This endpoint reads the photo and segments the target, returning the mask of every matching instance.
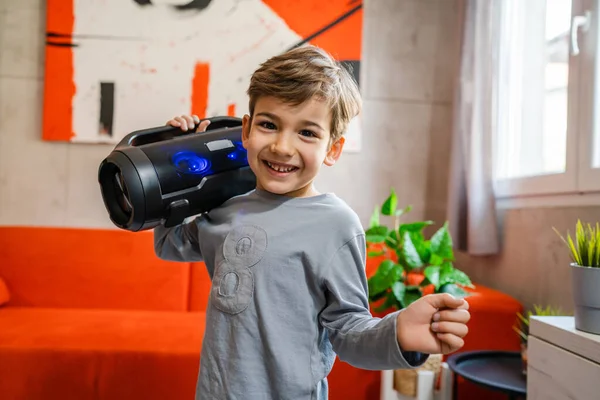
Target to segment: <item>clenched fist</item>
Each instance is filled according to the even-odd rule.
[[[458,299],[447,293],[424,296],[411,304],[398,314],[397,327],[397,339],[400,346],[404,351],[412,351],[430,354],[448,354],[459,350],[464,344],[463,338],[467,335],[468,331],[467,323],[470,319],[469,306],[467,301],[463,299]]]

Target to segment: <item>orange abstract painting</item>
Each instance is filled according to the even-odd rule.
[[[43,140],[85,143],[115,143],[132,131],[163,124],[173,116],[185,113],[194,113],[202,117],[221,115],[241,116],[248,111],[246,90],[251,73],[266,59],[308,42],[323,48],[352,69],[359,82],[362,33],[362,2],[354,0],[300,0],[296,1],[274,0],[237,1],[233,0],[160,0],[106,0],[99,2],[80,0],[47,0],[47,17],[43,134]]]

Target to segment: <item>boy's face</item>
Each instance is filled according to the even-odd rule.
[[[332,144],[330,135],[331,115],[330,110],[319,99],[312,99],[298,106],[291,106],[274,97],[262,97],[257,100],[252,119],[246,114],[243,119],[243,145],[247,149],[249,165],[257,177],[257,188],[273,193],[295,197],[304,197],[318,194],[313,186],[313,181],[317,175],[322,164],[333,165],[341,154],[344,142],[343,136]]]

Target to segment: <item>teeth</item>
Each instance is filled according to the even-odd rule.
[[[276,171],[281,172],[290,172],[296,168],[294,167],[286,167],[274,164],[271,163],[267,161],[267,164],[268,166]]]

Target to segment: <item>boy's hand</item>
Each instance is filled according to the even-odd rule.
[[[449,354],[458,350],[465,344],[463,339],[469,331],[466,323],[470,320],[469,305],[464,299],[458,299],[447,293],[424,296],[411,304],[398,315],[397,326],[397,338],[399,345],[403,351],[412,351],[430,354]]]
[[[177,116],[167,122],[166,125],[170,125],[174,127],[179,127],[182,131],[193,130],[197,125],[197,128],[193,131],[198,132],[204,132],[210,123],[210,120],[205,120],[200,123],[200,118],[196,115],[180,115],[182,116]]]

